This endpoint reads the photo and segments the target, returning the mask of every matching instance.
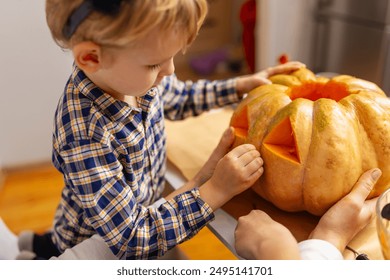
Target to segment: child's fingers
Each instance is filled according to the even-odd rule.
[[[270,80],[265,77],[258,75],[257,78],[256,82],[256,86],[271,84],[273,83]]]
[[[260,177],[264,173],[264,169],[262,165],[261,167],[255,170],[255,172],[253,172],[248,178],[250,186],[251,185],[253,185]]]
[[[230,149],[233,144],[234,140],[234,128],[232,127],[230,127],[226,129],[221,138],[217,146],[214,150],[213,153],[216,154],[217,157],[221,157],[227,153]]]
[[[250,144],[243,144],[236,147],[228,153],[228,155],[233,157],[238,158],[244,154],[251,151],[257,151],[254,145]]]
[[[261,159],[260,154],[257,150],[250,150],[243,154],[238,157],[238,163],[242,165],[242,166],[246,166],[252,162],[254,160],[259,158],[260,159]]]
[[[302,63],[297,61],[294,61],[290,62],[283,64],[267,69],[268,78],[269,77],[273,75],[284,73],[287,73],[296,70],[300,68],[305,67],[305,64]]]
[[[263,166],[263,160],[260,156],[260,154],[254,146],[250,144],[244,144],[237,147],[227,154],[230,157],[234,157],[234,164],[237,166],[235,167],[240,169],[242,173],[241,174],[247,183],[251,185],[262,175],[264,171]]]
[[[263,167],[263,161],[261,157],[258,157],[253,159],[245,165],[245,170],[248,176],[249,175],[253,173],[258,169],[262,167]]]
[[[230,145],[233,144],[234,138],[234,128],[232,127],[230,127],[226,129],[223,134],[221,138],[220,143],[223,142],[230,143]]]
[[[252,161],[246,166],[244,171],[244,175],[251,186],[263,173],[264,171],[263,163],[263,160],[260,158],[256,158],[256,159]]]

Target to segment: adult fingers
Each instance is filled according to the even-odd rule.
[[[377,199],[378,198],[374,198],[374,199],[367,200],[364,202],[364,206],[362,210],[363,210],[363,214],[371,218],[375,212],[376,205]]]
[[[355,199],[360,203],[364,203],[368,196],[372,190],[375,184],[381,175],[382,174],[380,169],[376,168],[369,170],[362,174],[352,190],[348,196],[349,196]]]

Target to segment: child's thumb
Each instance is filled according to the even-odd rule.
[[[234,128],[232,127],[228,127],[224,132],[221,138],[218,146],[221,146],[227,149],[228,149],[233,145],[235,137],[234,136]]]

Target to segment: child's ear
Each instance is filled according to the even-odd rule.
[[[82,70],[86,73],[93,73],[97,71],[101,66],[101,47],[95,43],[91,42],[82,42],[74,46],[72,50],[76,65]]]

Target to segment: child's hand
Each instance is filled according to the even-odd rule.
[[[205,184],[201,186],[200,191],[202,197],[214,210],[222,205],[236,195],[244,191],[253,185],[263,173],[263,161],[259,153],[253,145],[249,144],[243,144],[233,149],[221,159],[219,161],[212,176]]]
[[[252,186],[255,182],[263,173],[263,161],[259,153],[253,145],[249,144],[244,144],[235,148],[223,157],[218,163],[215,171],[211,179],[212,183],[217,186],[219,190],[224,191],[232,197],[242,192]]]
[[[228,127],[223,134],[217,146],[212,153],[207,161],[201,169],[195,176],[193,179],[194,185],[199,186],[203,184],[211,178],[218,163],[229,151],[234,141],[234,127]]]
[[[240,217],[235,232],[235,247],[238,255],[246,259],[271,259],[275,260],[292,259],[300,259],[298,245],[296,240],[290,231],[283,225],[275,221],[263,211],[257,210],[252,210],[248,215]]]
[[[333,244],[342,252],[354,236],[368,224],[375,210],[376,199],[366,200],[370,192],[381,174],[380,169],[374,169],[366,172],[361,176],[350,193],[330,208],[321,218],[318,224],[309,237],[315,239],[323,239]]]
[[[242,76],[237,78],[236,87],[237,93],[241,96],[246,93],[257,87],[262,85],[272,83],[267,79],[271,76],[278,74],[286,73],[286,74],[299,69],[300,68],[305,67],[305,64],[295,61],[287,62],[287,63],[268,68],[259,72],[250,75]]]

